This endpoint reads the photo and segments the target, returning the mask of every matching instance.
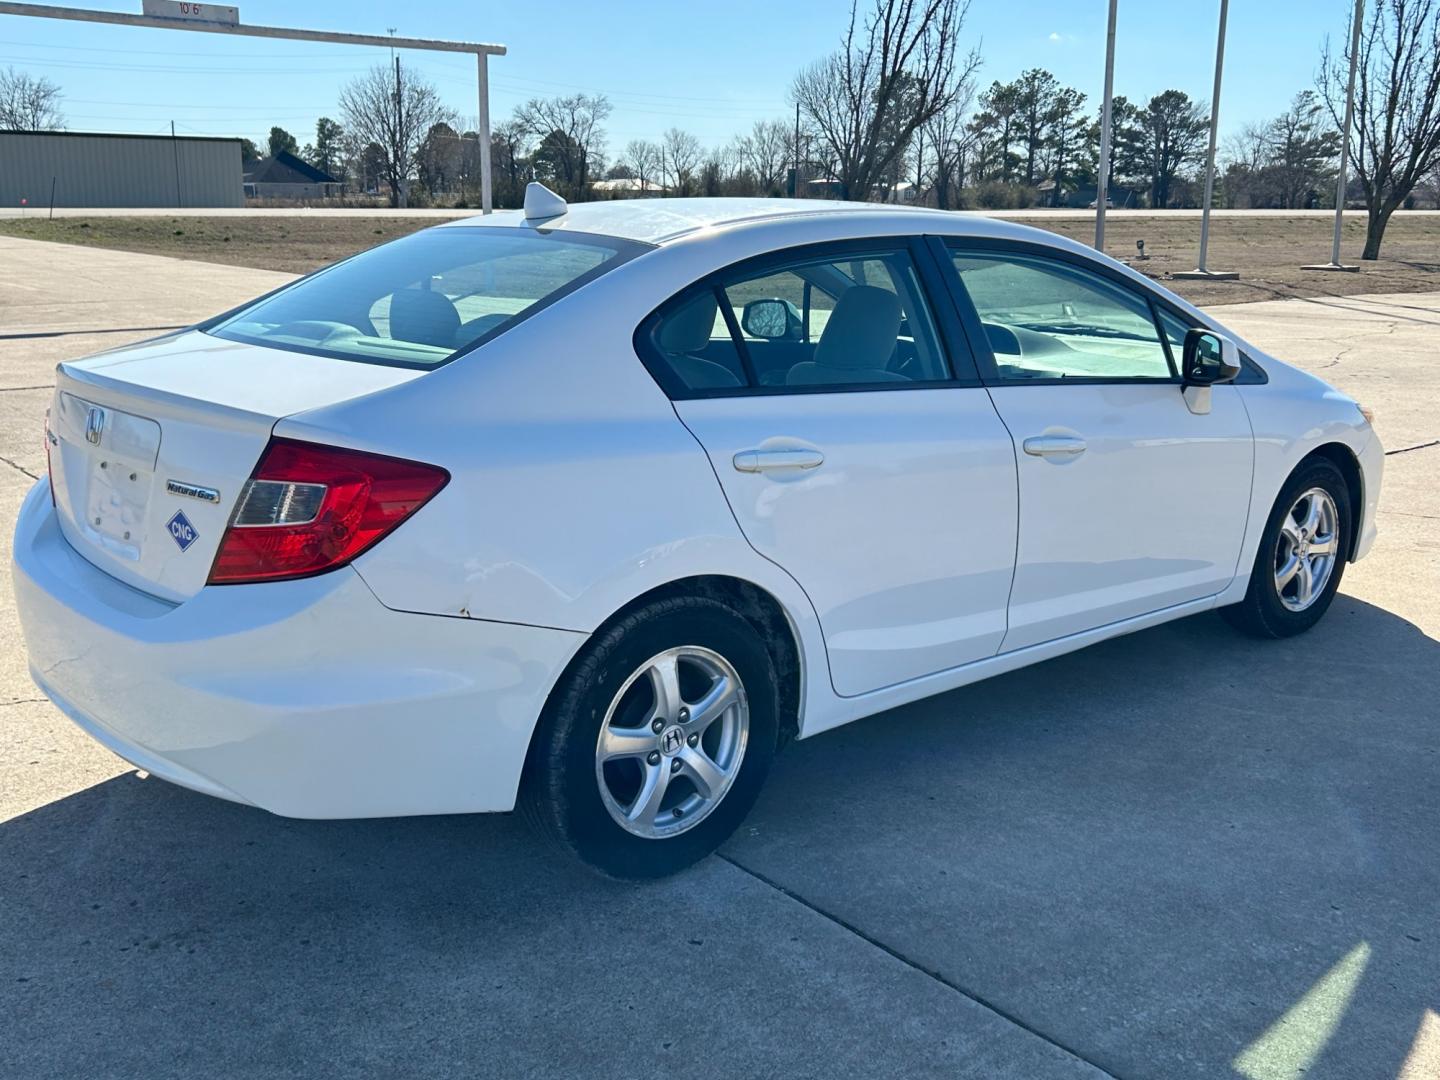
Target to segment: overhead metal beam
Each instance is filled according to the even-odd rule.
[[[235,35],[372,46],[415,50],[505,55],[508,49],[504,45],[325,31],[241,24],[231,24],[184,18],[175,19],[118,12],[98,11],[50,5],[0,2],[0,14],[6,14],[76,21],[96,22],[145,28],[180,30]]]

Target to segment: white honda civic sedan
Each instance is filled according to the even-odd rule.
[[[671,873],[716,848],[750,810],[779,747],[849,721],[1122,634],[1214,608],[1261,638],[1299,633],[1323,616],[1346,565],[1371,547],[1383,452],[1362,408],[1321,381],[1231,337],[1204,314],[1125,266],[1051,233],[960,214],[825,202],[672,199],[566,205],[536,185],[525,209],[435,227],[346,260],[194,328],[59,366],[46,432],[49,469],[21,510],[14,548],[16,595],[35,682],[83,730],[143,771],[196,790],[298,818],[332,818],[527,810],[547,834],[605,873],[629,878]]]

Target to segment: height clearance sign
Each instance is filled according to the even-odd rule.
[[[179,20],[235,25],[239,24],[238,7],[203,3],[179,2],[175,0],[142,0],[142,11],[145,16]]]

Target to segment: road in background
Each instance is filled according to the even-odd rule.
[[[58,361],[204,317],[286,280],[279,273],[0,238],[0,692],[0,1076],[395,1075],[1129,1077],[1298,1076],[1419,1078],[1440,1074],[1440,854],[1440,545],[1440,371],[1434,361],[1440,293],[1259,303],[1217,313],[1240,334],[1317,372],[1376,409],[1389,456],[1376,551],[1347,572],[1332,613],[1310,634],[1278,644],[1239,639],[1215,615],[1195,616],[801,741],[781,758],[759,806],[722,854],[675,880],[641,887],[603,882],[542,850],[510,816],[351,822],[292,822],[131,776],[129,768],[75,729],[29,684],[8,581],[8,546],[18,501],[45,467],[40,425]]]

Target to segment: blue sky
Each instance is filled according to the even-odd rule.
[[[786,93],[795,70],[836,48],[849,9],[846,0],[731,0],[723,6],[570,0],[492,5],[440,1],[400,5],[361,0],[312,0],[304,5],[268,0],[239,0],[242,21],[384,34],[392,26],[402,35],[503,42],[511,53],[492,60],[492,114],[498,122],[525,98],[584,90],[607,93],[615,107],[608,126],[611,155],[632,138],[654,138],[671,125],[691,130],[707,145],[720,144],[758,119],[791,115]],[[180,133],[261,136],[275,122],[308,141],[318,115],[333,114],[339,86],[389,54],[382,50],[0,16],[0,63],[49,77],[63,88],[70,129],[167,133],[173,118]],[[1321,40],[1342,37],[1350,0],[1237,0],[1230,9],[1221,133],[1279,113],[1296,91],[1312,86]],[[1103,74],[1106,0],[973,0],[965,37],[982,51],[981,85],[1039,65],[1098,101]],[[1204,100],[1210,96],[1219,0],[1120,0],[1116,92],[1137,100],[1173,86]],[[468,56],[404,53],[405,63],[428,76],[461,116],[475,116],[474,63]],[[138,12],[141,1],[90,0],[82,6]]]

